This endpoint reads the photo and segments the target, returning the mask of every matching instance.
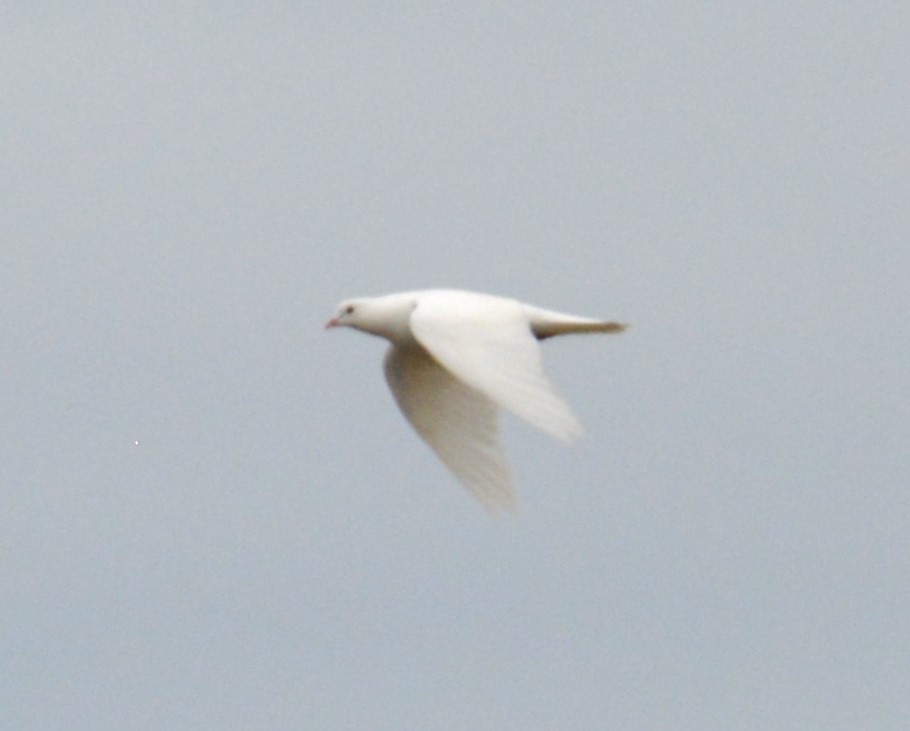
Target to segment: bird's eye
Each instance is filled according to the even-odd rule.
[[[344,312],[344,313],[349,315],[353,313],[355,309],[353,305],[349,305],[345,307]]]

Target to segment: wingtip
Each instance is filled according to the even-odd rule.
[[[480,500],[481,503],[490,517],[497,520],[516,516],[518,512],[518,505],[516,500],[513,498],[506,501],[497,501],[495,502]]]
[[[518,503],[517,493],[510,475],[501,475],[493,479],[488,476],[475,479],[471,479],[464,476],[458,476],[459,481],[484,508],[491,517],[498,518],[504,515],[516,514]]]
[[[584,430],[581,424],[568,407],[563,404],[565,410],[560,414],[558,419],[545,422],[542,421],[532,422],[548,434],[557,439],[565,443],[569,444],[581,438],[584,434]]]

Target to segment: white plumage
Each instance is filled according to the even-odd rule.
[[[583,432],[566,402],[558,395],[543,371],[538,340],[561,334],[591,332],[616,333],[626,328],[623,324],[562,314],[528,305],[512,299],[457,290],[425,290],[343,301],[326,327],[347,326],[390,340],[384,363],[386,379],[402,413],[443,462],[490,511],[511,510],[516,502],[509,470],[498,436],[498,408],[505,408],[557,438],[569,441]]]

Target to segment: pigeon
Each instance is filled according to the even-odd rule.
[[[556,438],[568,442],[582,434],[582,427],[544,373],[538,341],[570,333],[618,333],[627,328],[625,324],[564,314],[529,305],[509,298],[453,289],[434,289],[344,300],[325,328],[350,327],[390,341],[384,360],[384,374],[397,405],[413,428],[445,465],[493,514],[515,510],[516,498],[508,464],[499,439],[499,409],[506,409]]]

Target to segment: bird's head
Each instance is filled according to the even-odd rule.
[[[344,300],[338,307],[334,316],[326,323],[325,328],[327,329],[344,326],[349,327],[357,327],[359,319],[362,313],[362,307],[359,306],[360,300]]]
[[[416,305],[413,298],[399,295],[381,297],[344,300],[337,308],[335,316],[326,323],[326,329],[338,327],[350,327],[371,334],[383,337],[394,342],[401,342],[411,337],[408,321],[411,313]]]

